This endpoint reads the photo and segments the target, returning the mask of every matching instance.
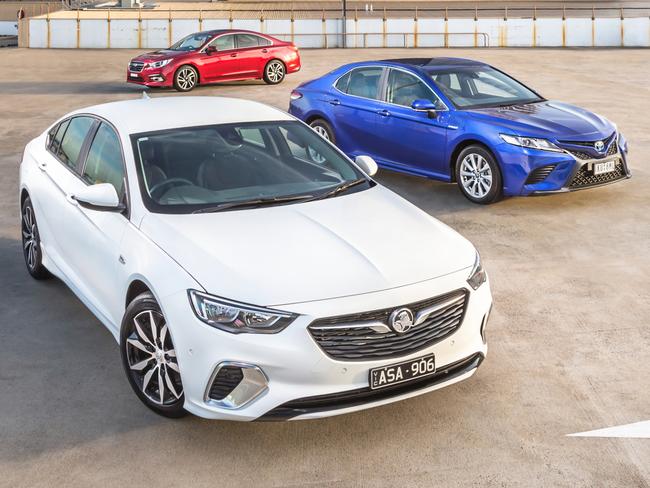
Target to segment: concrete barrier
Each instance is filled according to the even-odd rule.
[[[201,13],[194,18],[174,18],[171,11],[166,19],[164,11],[155,18],[145,18],[146,13],[135,11],[131,16],[136,18],[112,17],[106,12],[106,18],[78,18],[61,18],[49,14],[28,19],[20,25],[29,30],[28,35],[21,35],[31,48],[132,48],[153,49],[164,48],[186,35],[200,30],[234,28],[247,29],[264,32],[295,43],[304,48],[356,47],[504,47],[650,47],[650,18],[641,17],[631,18],[472,18],[443,19],[439,18],[348,18],[343,36],[343,19],[335,18],[281,18],[204,18]],[[94,10],[91,15],[101,15],[102,11]]]

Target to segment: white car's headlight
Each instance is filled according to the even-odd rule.
[[[483,269],[479,253],[477,251],[476,256],[475,263],[469,276],[467,280],[468,284],[476,291],[482,284],[486,282],[487,278],[486,271]]]
[[[527,148],[548,151],[563,152],[563,150],[551,142],[545,139],[519,136],[504,134],[500,134],[500,137],[506,142],[513,145]]]
[[[209,295],[195,290],[189,290],[188,293],[193,310],[199,319],[212,326],[233,333],[276,333],[282,330],[295,320],[296,314],[244,304]]]
[[[149,63],[149,66],[153,68],[161,68],[165,66],[171,62],[173,60],[171,59],[164,59],[166,60],[162,60],[154,62]]]

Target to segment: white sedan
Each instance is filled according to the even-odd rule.
[[[370,157],[359,157],[354,163],[301,122],[279,110],[251,101],[210,97],[167,97],[108,103],[67,114],[27,145],[19,172],[24,256],[29,273],[38,280],[54,275],[64,281],[118,340],[125,372],[137,396],[156,413],[175,418],[188,411],[201,417],[240,420],[304,419],[346,413],[411,397],[463,380],[474,373],[487,353],[484,331],[492,303],[487,277],[475,248],[462,236],[371,179],[378,167]]]

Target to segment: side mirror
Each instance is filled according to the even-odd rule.
[[[215,46],[207,46],[204,52],[208,55],[211,55],[218,51],[217,50]]]
[[[362,155],[355,158],[355,163],[369,176],[373,176],[377,173],[378,169],[378,165],[371,156]]]
[[[120,201],[117,193],[113,185],[109,183],[101,183],[88,186],[76,193],[72,198],[78,202],[83,207],[95,210],[120,212],[124,210],[124,206]]]
[[[429,118],[436,118],[437,116],[436,108],[436,104],[426,99],[417,99],[412,102],[411,108],[416,111],[421,112],[427,112]]]

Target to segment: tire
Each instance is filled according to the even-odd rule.
[[[273,85],[281,83],[284,79],[286,74],[286,68],[283,62],[277,59],[273,59],[266,64],[264,68],[263,77],[264,81],[268,84]]]
[[[328,122],[321,118],[317,118],[309,123],[310,127],[322,137],[327,140],[336,145],[336,142],[334,132],[331,126]]]
[[[188,92],[195,88],[198,84],[199,78],[197,70],[193,67],[189,65],[183,65],[177,69],[174,75],[174,87],[177,91],[184,92]]]
[[[40,237],[33,207],[31,200],[28,196],[23,203],[21,210],[22,248],[26,266],[29,273],[34,279],[41,280],[47,279],[52,276],[42,263],[42,253]]]
[[[457,183],[462,194],[468,199],[474,203],[481,204],[489,204],[494,203],[502,197],[503,190],[500,169],[492,153],[484,147],[479,145],[471,145],[462,150],[458,156],[455,165],[455,174]]]
[[[160,307],[151,293],[147,292],[136,297],[127,308],[122,322],[120,338],[120,348],[123,366],[130,384],[136,394],[145,405],[157,414],[171,418],[179,418],[187,414],[183,407],[184,396],[182,383],[173,342]]]

